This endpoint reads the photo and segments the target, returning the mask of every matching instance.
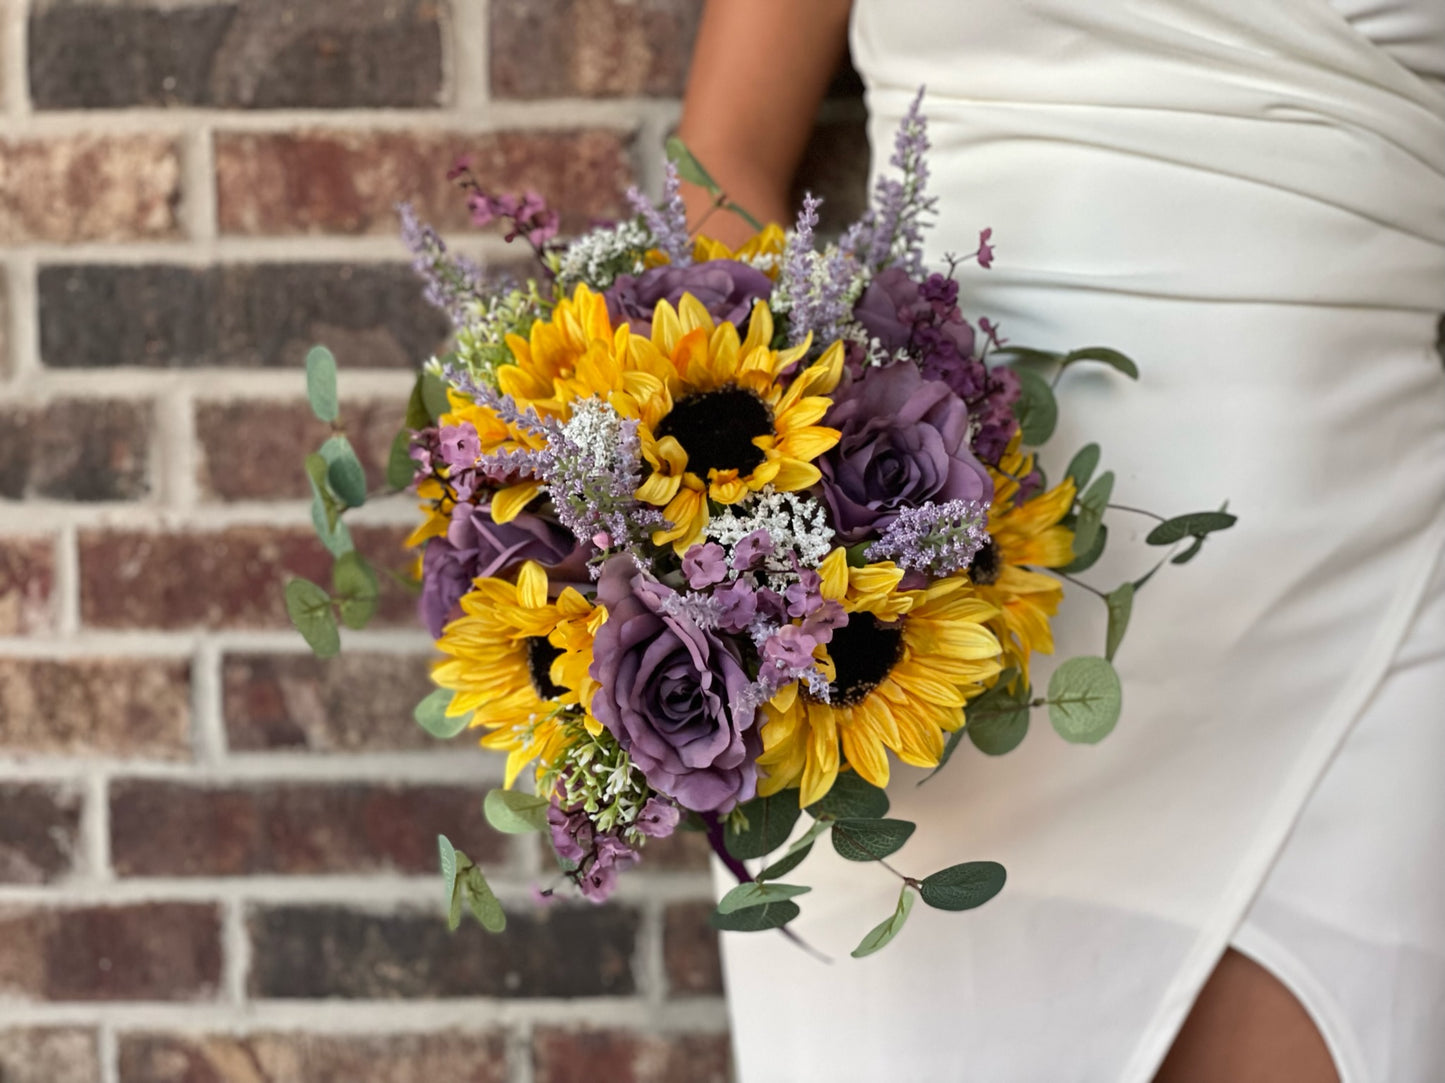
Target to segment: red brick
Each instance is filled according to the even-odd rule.
[[[702,6],[694,0],[494,0],[489,6],[490,81],[494,98],[680,96],[683,91]]]
[[[151,135],[81,135],[0,140],[0,243],[149,240],[174,237],[180,232],[176,212],[181,192],[178,150],[170,138]]]
[[[506,840],[496,832],[480,830],[482,789],[429,785],[407,787],[369,784],[304,784],[208,787],[162,781],[134,780],[116,783],[111,790],[111,848],[113,865],[120,876],[194,876],[301,875],[390,872],[427,875],[438,869],[436,835],[468,832],[478,852],[467,851],[473,860],[487,864],[506,858]]]
[[[218,988],[221,963],[219,911],[210,904],[150,903],[127,906],[62,909],[10,908],[0,912],[0,995],[52,1001],[170,1001],[212,999]]]
[[[437,749],[441,743],[421,730],[412,717],[413,707],[433,688],[429,676],[430,656],[345,653],[335,659],[319,660],[309,655],[228,654],[223,663],[223,710],[230,748],[239,751],[303,749],[318,752],[347,752]]]
[[[9,753],[181,759],[190,756],[190,676],[187,662],[162,659],[93,659],[59,660],[0,658],[0,748]]]
[[[442,1031],[437,1033],[320,1035],[291,1032],[282,1033],[182,1035],[146,1033],[121,1035],[119,1051],[119,1083],[358,1083],[369,1080],[391,1083],[504,1083],[510,1078],[504,1036],[497,1032]]]
[[[109,628],[278,628],[288,626],[283,597],[284,582],[293,575],[329,585],[332,559],[309,529],[270,529],[263,527],[236,527],[217,531],[168,534],[150,531],[81,531],[79,543],[81,619],[87,626]],[[404,568],[411,558],[401,549],[407,528],[364,527],[351,530],[357,547],[379,568]],[[381,577],[382,600],[375,623],[409,625],[415,621],[414,599],[385,575]]]
[[[55,544],[53,539],[37,537],[0,537],[0,637],[51,632],[56,624],[53,595],[55,578]]]
[[[198,484],[205,497],[227,501],[310,498],[310,487],[301,465],[306,455],[316,450],[332,431],[329,426],[317,420],[307,403],[271,400],[234,400],[226,402],[201,402],[196,408],[196,430],[199,449]],[[406,401],[342,402],[341,417],[348,437],[362,462],[371,492],[384,488],[386,463],[393,439],[404,422]]]
[[[274,133],[219,133],[215,141],[219,222],[224,233],[254,235],[313,233],[395,233],[397,226],[394,203],[411,199],[421,216],[442,229],[461,229],[469,225],[464,198],[444,174],[461,152],[470,154],[477,176],[486,187],[502,190],[534,188],[564,213],[563,227],[575,228],[594,218],[616,216],[623,208],[622,194],[632,179],[627,153],[632,136],[611,130],[482,133],[379,131],[321,131]]]
[[[599,1066],[606,1066],[606,1083],[729,1083],[731,1077],[729,1040],[725,1033],[642,1034],[630,1031],[542,1027],[536,1031],[533,1044],[535,1083],[595,1083]]]
[[[30,1028],[24,1029],[0,1030],[0,1079],[7,1083],[100,1083],[101,1075],[98,1057],[98,1041],[94,1031],[77,1028]]]
[[[150,403],[116,400],[63,399],[35,408],[12,406],[0,408],[0,498],[17,499],[32,497],[81,502],[138,500],[149,492],[149,468],[153,421]]]
[[[723,991],[721,964],[716,931],[709,925],[709,915],[715,907],[711,901],[674,903],[666,908],[664,923],[664,960],[670,994],[721,995]]]
[[[672,835],[662,839],[648,839],[644,847],[642,869],[649,871],[667,870],[672,871],[707,871],[710,867],[711,849],[703,832],[677,830]]]
[[[0,783],[0,882],[34,884],[54,881],[69,872],[77,848],[81,810],[81,797],[73,790],[36,783]]]

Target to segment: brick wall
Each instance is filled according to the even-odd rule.
[[[416,363],[440,345],[445,323],[421,301],[393,232],[392,201],[405,196],[448,232],[465,224],[442,172],[458,152],[469,151],[487,182],[537,187],[584,218],[616,211],[627,183],[658,184],[657,148],[675,118],[699,5],[693,0],[110,0],[4,0],[0,35],[0,1078],[9,1083],[327,1083],[332,1080],[679,1083],[727,1078],[726,1019],[708,914],[706,862],[691,835],[658,847],[608,906],[529,907],[528,890],[544,866],[538,841],[489,835],[478,808],[500,765],[472,748],[435,746],[408,718],[426,687],[427,644],[399,593],[338,662],[315,663],[286,625],[279,588],[286,572],[323,576],[327,560],[310,535],[300,458],[322,435],[301,398],[300,357],[322,340],[342,359],[344,416],[369,470],[382,462]],[[433,840],[442,829],[485,867],[512,912],[506,937],[444,931]],[[808,166],[836,207],[856,198],[863,170],[856,102],[828,106]],[[356,514],[373,552],[400,539],[413,510],[397,499]],[[453,242],[487,262],[516,260],[497,240],[455,232]]]

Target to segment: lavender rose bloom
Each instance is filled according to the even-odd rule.
[[[663,299],[675,307],[686,292],[699,300],[715,320],[732,322],[742,329],[746,324],[755,301],[770,297],[773,284],[766,274],[745,263],[732,260],[712,260],[686,266],[665,265],[650,269],[637,276],[621,275],[605,293],[610,317],[615,324],[625,320],[635,333],[650,334],[654,309]]]
[[[877,534],[896,518],[901,509],[919,506],[929,501],[992,500],[993,487],[988,472],[969,449],[970,419],[968,406],[944,383],[927,379],[908,361],[868,370],[843,393],[825,418],[825,424],[841,430],[840,442],[817,463],[822,474],[821,491],[841,538],[851,544]]]
[[[458,613],[457,604],[476,578],[509,575],[530,559],[547,568],[552,586],[591,584],[587,564],[589,548],[579,545],[573,534],[551,518],[525,511],[507,524],[493,522],[489,505],[457,504],[446,534],[429,540],[424,551],[419,612],[433,639],[440,638],[445,624]]]
[[[742,707],[741,694],[751,681],[733,646],[715,633],[698,627],[682,615],[663,612],[666,600],[674,592],[639,573],[629,558],[617,556],[605,564],[596,596],[609,615],[594,639],[591,676],[602,684],[591,703],[592,714],[614,735],[655,790],[696,811],[727,811],[756,794],[755,759],[762,749],[753,707]]]

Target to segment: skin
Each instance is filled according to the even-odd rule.
[[[824,94],[845,53],[850,0],[708,0],[700,29],[678,133],[730,198],[764,221],[791,222],[795,209],[788,204],[788,191]],[[1154,1083],[1340,1083],[1325,1043],[1307,1013],[1286,987],[1259,964],[1230,948],[1208,980]],[[708,234],[735,246],[752,234],[742,219],[716,209],[706,191],[684,184],[683,192],[694,227],[705,219]]]

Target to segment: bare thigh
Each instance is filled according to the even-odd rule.
[[[1251,959],[1230,948],[1203,989],[1154,1083],[1338,1083],[1339,1077],[1324,1040],[1302,1005],[1278,979]]]

